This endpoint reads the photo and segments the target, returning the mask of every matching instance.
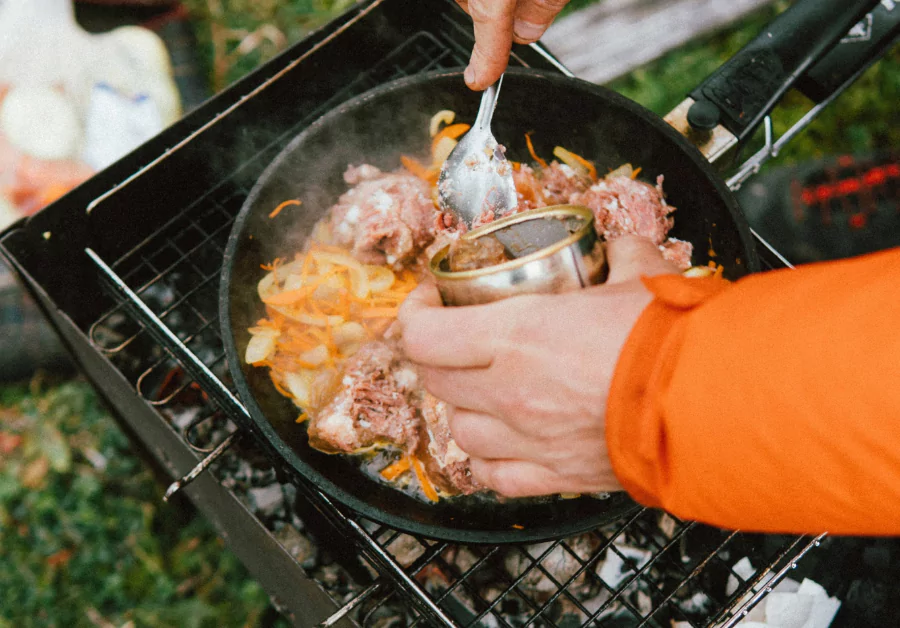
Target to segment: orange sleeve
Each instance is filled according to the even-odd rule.
[[[688,279],[677,275],[643,279],[656,298],[641,316],[624,347],[614,374],[607,410],[607,439],[614,470],[623,485],[636,500],[683,517],[727,528],[769,532],[856,534],[863,535],[900,534],[900,248],[868,256],[749,276],[733,284],[717,279]]]

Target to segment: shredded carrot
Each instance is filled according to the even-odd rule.
[[[435,150],[439,142],[444,138],[457,139],[470,130],[470,125],[462,123],[454,124],[445,127],[434,136],[432,143],[432,153]]]
[[[544,168],[548,167],[547,162],[539,157],[536,153],[533,145],[531,137],[531,133],[526,133],[525,137],[529,153],[535,161],[537,163]]]
[[[376,307],[361,312],[360,315],[363,318],[389,318],[397,316],[399,308],[395,307]]]
[[[277,258],[270,264],[262,264],[261,267],[262,270],[271,271],[275,271],[277,267],[283,260],[283,258]]]
[[[419,481],[425,495],[430,501],[435,502],[439,501],[439,497],[433,485],[427,476],[421,463],[416,457],[410,454],[408,457],[410,459],[411,465]]]
[[[519,162],[512,161],[511,163],[514,172],[519,172],[521,169],[522,164]]]
[[[279,393],[288,398],[292,398],[292,394],[281,386],[277,380],[275,374],[275,370],[270,370],[270,377],[274,386]]]
[[[264,303],[270,305],[279,306],[292,305],[302,300],[311,294],[314,290],[314,286],[310,286],[293,290],[285,291],[268,297],[264,299]]]
[[[427,168],[413,158],[403,155],[401,155],[401,164],[412,174],[421,179],[433,184],[437,182],[438,177],[440,173],[439,169],[435,168]]]
[[[309,415],[308,413],[304,411],[299,416],[296,420],[295,423],[302,423],[308,420],[309,419]]]
[[[634,169],[631,175],[631,180],[636,180],[642,170],[642,167],[637,167],[639,168]]]
[[[403,457],[381,470],[380,473],[387,481],[392,481],[410,469],[410,461],[409,457]]]
[[[269,219],[276,217],[285,207],[294,205],[299,206],[303,203],[300,200],[294,199],[281,202],[273,211],[269,213]]]
[[[520,530],[524,530],[524,526],[519,524],[514,524],[511,526],[513,529]]]

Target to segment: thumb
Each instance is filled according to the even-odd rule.
[[[678,267],[664,259],[658,246],[648,239],[640,236],[626,235],[607,242],[606,249],[609,267],[609,276],[607,284],[616,284],[621,283],[644,276],[649,276],[679,273]]]
[[[513,22],[516,5],[516,0],[468,0],[468,10],[474,25],[475,44],[469,65],[465,72],[466,83],[472,90],[483,90],[497,81],[507,66],[513,38]]]
[[[413,316],[424,310],[431,308],[439,308],[443,306],[442,300],[440,294],[436,285],[433,281],[425,280],[416,287],[404,300],[399,309],[398,320],[402,327]]]

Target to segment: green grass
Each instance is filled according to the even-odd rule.
[[[897,104],[900,100],[900,46],[896,46],[890,54],[872,67],[846,92],[800,135],[791,142],[773,165],[788,163],[828,155],[900,148],[900,126],[897,122]],[[783,7],[778,2],[775,7],[757,12],[730,29],[689,44],[611,83],[609,87],[662,115],[679,103],[695,86],[757,34]],[[772,116],[775,135],[780,135],[805,114],[813,104],[799,93],[791,92]]]
[[[266,595],[201,518],[162,502],[162,488],[100,404],[88,383],[78,380],[50,385],[0,385],[0,628],[39,626],[122,626],[233,627],[258,625],[269,604]],[[900,147],[900,126],[896,122],[896,103],[900,101],[900,49],[877,65],[784,152],[778,163],[835,153]],[[265,39],[247,55],[235,54],[211,81],[231,82],[329,18],[332,10],[345,6],[349,0],[188,0],[201,22],[200,32],[206,64],[216,67],[212,31],[227,34],[224,52],[233,52],[238,41],[267,22],[285,36],[281,46]],[[662,115],[679,102],[691,88],[761,29],[774,10],[763,10],[740,25],[684,47],[614,82],[611,87]],[[776,131],[781,131],[809,107],[802,97],[792,95],[775,117]]]
[[[36,380],[33,384],[0,386],[0,628],[31,626],[90,627],[130,626],[195,628],[257,625],[269,605],[268,598],[205,521],[180,508],[162,502],[162,488],[144,462],[136,456],[124,434],[100,405],[91,385],[79,380],[44,386]]]

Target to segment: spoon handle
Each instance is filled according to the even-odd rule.
[[[503,74],[500,79],[494,84],[485,89],[480,103],[479,110],[474,125],[474,127],[480,130],[489,130],[492,118],[499,95],[503,80]]]

